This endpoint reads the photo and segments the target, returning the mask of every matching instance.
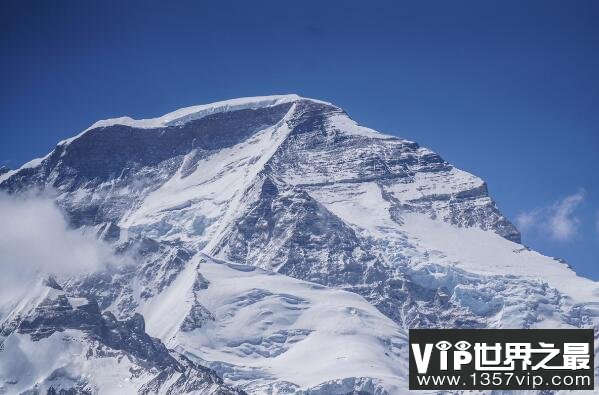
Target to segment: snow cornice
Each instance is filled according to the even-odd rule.
[[[296,94],[287,94],[283,95],[276,95],[236,98],[217,102],[186,107],[176,110],[155,118],[139,119],[134,119],[128,116],[99,120],[77,135],[62,141],[57,145],[63,145],[71,142],[87,132],[93,129],[118,125],[128,126],[140,129],[149,129],[180,125],[190,121],[197,120],[207,116],[219,113],[236,111],[248,109],[257,109],[277,106],[277,105],[305,100],[333,106],[333,104],[324,101],[302,97]]]

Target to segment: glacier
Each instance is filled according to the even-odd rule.
[[[578,276],[565,262],[538,253],[521,244],[520,233],[499,210],[482,179],[448,164],[442,157],[417,143],[360,126],[337,105],[292,94],[239,99],[185,108],[154,119],[134,120],[126,116],[98,122],[74,137],[60,142],[47,156],[0,174],[0,191],[18,197],[36,192],[49,193],[72,227],[96,236],[131,263],[78,275],[37,282],[25,299],[11,301],[0,317],[0,392],[10,393],[70,390],[80,393],[169,393],[344,394],[350,393],[391,394],[407,392],[407,331],[411,328],[597,328],[599,312],[599,284]],[[143,339],[125,347],[97,334],[99,327],[117,328],[121,338]],[[51,361],[37,361],[37,349],[64,356]],[[18,357],[23,362],[19,370],[6,362]],[[63,314],[89,308],[94,314]]]

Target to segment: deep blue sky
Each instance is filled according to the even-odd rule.
[[[136,118],[157,116],[180,107],[236,97],[285,93],[296,93],[333,102],[345,108],[356,121],[376,129],[409,138],[435,150],[451,162],[484,178],[501,209],[514,221],[520,213],[532,213],[533,222],[523,235],[525,243],[549,255],[565,257],[578,272],[599,280],[599,1],[458,1],[366,2],[328,1],[194,2],[102,1],[17,1],[3,1],[0,6],[0,162],[14,168],[51,150],[57,141],[75,134],[99,119],[124,115]],[[559,240],[542,228],[557,217],[575,230]],[[578,193],[571,211],[565,213],[556,202]]]

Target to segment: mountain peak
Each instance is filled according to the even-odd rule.
[[[155,118],[141,119],[136,119],[126,116],[97,121],[86,130],[116,125],[124,125],[139,128],[156,128],[182,124],[189,121],[200,119],[206,116],[218,113],[224,112],[271,107],[282,104],[305,100],[330,105],[330,103],[314,99],[302,97],[296,94],[286,94],[284,95],[275,95],[237,98],[205,104],[196,105],[182,108],[176,110]]]

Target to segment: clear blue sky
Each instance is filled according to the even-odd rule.
[[[326,1],[194,2],[104,1],[3,1],[0,6],[0,162],[14,168],[49,151],[58,140],[75,134],[99,119],[127,115],[137,118],[156,116],[180,107],[241,96],[293,93],[334,102],[347,110],[358,122],[376,129],[409,138],[435,150],[451,162],[484,178],[501,209],[514,221],[523,213],[529,214],[523,242],[547,254],[566,258],[578,272],[599,280],[599,1],[456,1],[368,2]],[[561,232],[549,229],[557,223]]]

